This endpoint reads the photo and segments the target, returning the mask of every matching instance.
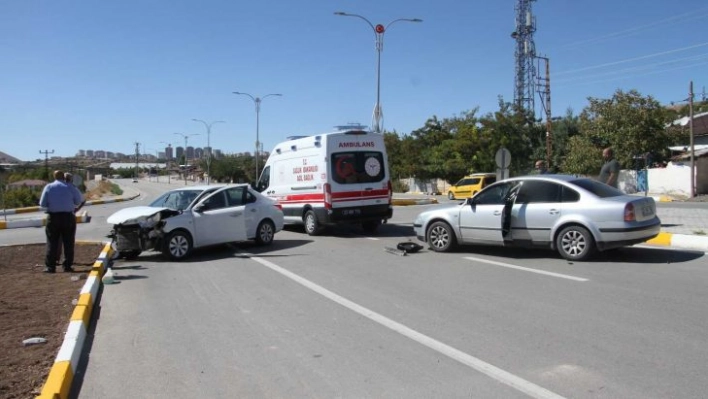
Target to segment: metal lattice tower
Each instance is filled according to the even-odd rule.
[[[515,74],[514,103],[520,108],[531,112],[535,114],[535,105],[534,101],[535,91],[536,71],[534,63],[536,56],[536,50],[533,35],[536,30],[536,22],[535,17],[532,12],[532,2],[537,0],[518,0],[515,9],[516,15],[515,19],[516,23],[515,31],[511,35],[516,42],[515,57]]]

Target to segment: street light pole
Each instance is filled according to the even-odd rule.
[[[256,115],[256,132],[255,155],[255,180],[258,181],[259,179],[259,151],[260,147],[259,132],[259,121],[260,105],[262,100],[270,96],[282,96],[282,94],[275,93],[266,95],[262,97],[255,97],[248,93],[238,92],[234,91],[233,94],[242,95],[248,96],[253,101],[255,105]]]
[[[187,154],[188,138],[193,136],[197,136],[200,134],[185,134],[176,132],[174,134],[182,136],[184,139],[185,144],[184,151],[185,161],[187,165],[188,167],[189,165]],[[185,185],[187,185],[187,178],[186,169],[185,172],[184,177],[185,181]]]
[[[380,80],[381,52],[383,51],[384,35],[387,29],[393,24],[399,21],[416,22],[422,22],[422,19],[416,18],[402,18],[391,21],[385,26],[381,24],[374,25],[366,18],[360,15],[342,12],[336,12],[333,14],[340,16],[347,16],[360,18],[366,22],[372,29],[374,33],[376,41],[377,61],[377,91],[376,104],[373,113],[373,130],[378,133],[382,133],[381,121],[383,117],[380,101]]]
[[[218,123],[226,123],[223,121],[217,121],[207,122],[203,120],[193,118],[192,120],[196,122],[200,122],[204,124],[206,128],[207,132],[207,146],[208,150],[207,157],[207,185],[209,185],[211,176],[210,170],[211,158],[211,154],[212,150],[210,144],[210,134],[212,125]]]

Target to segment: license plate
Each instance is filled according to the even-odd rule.
[[[342,213],[345,216],[358,216],[361,214],[361,210],[359,209],[345,209],[347,210],[343,210]]]
[[[642,208],[642,215],[645,216],[650,216],[653,214],[653,210],[651,206],[652,205],[644,205]]]

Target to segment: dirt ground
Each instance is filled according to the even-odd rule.
[[[77,244],[75,248],[74,273],[65,273],[59,265],[55,274],[43,274],[45,247],[42,243],[32,245],[0,246],[0,399],[33,398],[40,393],[52,365],[61,346],[74,306],[71,301],[77,299],[88,274],[103,248],[103,244]],[[48,342],[41,344],[23,346],[23,340],[33,337],[44,337]],[[72,281],[72,277],[78,277],[77,281]]]

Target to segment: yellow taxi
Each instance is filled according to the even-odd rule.
[[[464,177],[448,189],[448,193],[447,195],[450,200],[467,198],[472,196],[488,185],[496,181],[496,174],[492,173],[476,173]]]

